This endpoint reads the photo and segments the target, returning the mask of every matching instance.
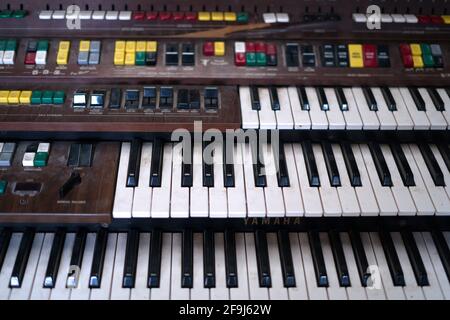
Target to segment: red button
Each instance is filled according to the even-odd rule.
[[[405,68],[413,68],[414,64],[413,62],[413,58],[412,55],[402,55],[402,57],[403,63]]]
[[[252,42],[246,42],[246,50],[247,54],[249,52],[255,52],[255,44]]]
[[[36,52],[27,52],[26,54],[24,63],[27,65],[34,65],[35,63]]]
[[[431,16],[431,23],[436,24],[444,24],[444,19],[440,16]]]
[[[255,51],[258,52],[266,52],[266,44],[262,42],[257,42],[255,45]]]
[[[158,12],[146,12],[146,19],[149,20],[156,20],[158,16]]]
[[[213,56],[214,54],[214,46],[213,42],[205,42],[203,46],[203,54],[206,56]]]
[[[276,45],[272,44],[267,44],[266,47],[266,54],[269,55],[276,55],[277,53]]]
[[[408,55],[412,55],[411,49],[409,45],[410,44],[401,44],[400,47],[400,49],[402,56]]]
[[[197,13],[193,12],[189,12],[185,14],[185,19],[189,21],[193,21],[197,20]]]
[[[145,17],[145,12],[141,11],[135,11],[134,13],[133,11],[132,18],[134,20],[143,20]]]
[[[246,64],[246,57],[245,53],[236,53],[235,56],[235,65],[238,66],[245,66]]]
[[[182,12],[174,12],[173,15],[173,20],[175,21],[179,21],[184,19],[184,13]]]
[[[374,45],[367,44],[363,45],[363,56],[364,66],[374,68],[378,66],[377,59],[376,50],[376,46]]]
[[[172,15],[170,12],[161,12],[159,15],[160,20],[162,21],[166,21],[170,19],[171,19]]]
[[[418,16],[418,22],[422,24],[430,24],[431,22],[431,18],[429,16],[421,15],[422,16]]]

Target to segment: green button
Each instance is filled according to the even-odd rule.
[[[27,11],[25,10],[15,10],[14,12],[13,10],[12,17],[19,19],[23,18],[27,15]]]
[[[434,67],[434,59],[432,55],[423,55],[423,60],[425,68],[426,67]]]
[[[53,91],[44,91],[42,95],[42,104],[53,104],[53,98],[54,94]]]
[[[37,152],[34,159],[34,163],[33,163],[35,167],[43,167],[47,166],[48,154],[49,153],[43,152]]]
[[[3,10],[1,11],[0,12],[0,18],[10,18],[12,14],[12,11],[8,10]]]
[[[247,12],[238,12],[237,15],[237,22],[243,23],[247,23],[249,19],[249,16]]]
[[[246,53],[246,62],[247,66],[255,66],[256,64],[256,54],[254,53]]]
[[[48,40],[40,40],[39,42],[38,40],[37,51],[47,51],[48,49],[49,44]]]
[[[11,40],[7,40],[6,45],[6,46],[5,50],[8,51],[15,51],[17,47],[17,41],[13,39],[9,39]]]
[[[146,56],[145,52],[136,52],[135,57],[135,65],[145,65]]]
[[[41,104],[42,102],[42,91],[36,90],[34,91],[32,91],[31,100],[31,104],[37,105],[35,104]]]
[[[430,45],[426,44],[421,44],[420,47],[421,45],[421,50],[423,55],[431,55],[432,53],[431,54],[431,49]]]
[[[0,180],[0,195],[4,194],[6,191],[7,183],[8,182],[4,180]]]
[[[6,41],[4,40],[0,40],[0,51],[4,51],[6,47]]]
[[[64,91],[55,91],[53,98],[53,104],[59,105],[64,104],[65,100],[65,95]]]
[[[256,65],[259,66],[266,66],[267,62],[267,58],[265,53],[261,52],[257,52],[259,53],[256,53]]]

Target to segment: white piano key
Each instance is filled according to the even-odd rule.
[[[324,130],[328,129],[328,121],[325,112],[321,110],[317,94],[315,88],[311,87],[305,87],[306,95],[307,95],[310,107],[309,113],[311,119],[312,129],[324,129]]]
[[[252,300],[268,300],[269,298],[268,289],[264,287],[259,287],[259,279],[257,263],[256,254],[255,241],[253,233],[245,233],[245,243],[247,262],[248,278],[250,298]],[[238,278],[240,275],[238,272]]]
[[[247,207],[248,217],[266,217],[266,211],[264,197],[264,192],[263,188],[255,186],[254,178],[253,165],[253,160],[251,148],[250,144],[242,144],[243,151],[243,162],[245,183],[247,202]]]
[[[132,210],[134,189],[126,186],[128,166],[129,162],[131,144],[128,141],[122,144],[120,156],[118,173],[117,176],[116,191],[114,199],[113,212],[113,218],[131,218],[131,214]]]
[[[340,109],[337,98],[334,88],[323,88],[329,105],[329,109],[326,113],[328,120],[330,130],[334,130],[345,129],[346,125],[343,113]]]
[[[238,288],[229,288],[230,296],[230,300],[247,300],[250,298],[250,294],[248,284],[249,284],[248,279],[247,259],[246,254],[245,237],[244,233],[235,233],[236,251],[237,270],[238,282]]]
[[[150,290],[147,286],[148,276],[148,269],[150,246],[150,233],[141,233],[139,239],[139,244],[137,260],[136,275],[135,288],[131,289],[131,293],[130,300],[150,300]]]
[[[341,182],[341,186],[336,188],[339,196],[343,216],[358,216],[362,213],[358,203],[358,199],[354,187],[352,187],[348,176],[341,148],[338,144],[333,144],[332,147],[339,173]]]
[[[169,213],[171,196],[170,192],[171,188],[172,168],[172,143],[168,143],[164,145],[163,152],[163,161],[161,179],[162,177],[161,187],[157,188],[153,188],[152,200],[151,207],[151,217],[156,218],[169,218]]]
[[[320,182],[319,192],[321,198],[325,216],[342,216],[342,211],[337,190],[337,188],[331,186],[327,171],[325,162],[321,146],[318,144],[313,144],[313,152],[315,156]]]
[[[344,111],[343,114],[346,124],[346,129],[351,130],[360,130],[363,128],[363,124],[353,93],[351,88],[343,88],[343,92],[347,101],[348,107],[348,111]]]
[[[8,300],[11,292],[9,285],[12,272],[20,245],[21,240],[23,235],[22,233],[12,233],[8,249],[5,258],[0,274],[0,300]]]
[[[182,262],[182,233],[173,233],[172,238],[172,254],[171,273],[170,296],[170,300],[190,300],[190,288],[181,288]],[[168,272],[165,270],[161,269],[161,272]]]
[[[439,130],[443,130],[447,129],[448,124],[445,119],[441,111],[438,111],[431,98],[426,88],[418,88],[419,93],[422,97],[425,103],[426,113],[427,116],[430,122],[430,125],[431,129]]]
[[[288,288],[289,300],[308,300],[308,293],[306,281],[305,277],[304,264],[300,245],[298,235],[297,233],[289,233],[289,236],[293,262],[296,285],[295,287]]]
[[[262,148],[266,177],[267,185],[264,189],[264,193],[267,212],[267,217],[285,217],[285,211],[283,198],[283,194],[280,189],[278,185],[277,172],[274,153],[271,144],[264,144],[260,147]]]
[[[391,190],[397,205],[399,215],[416,215],[417,210],[415,206],[414,202],[408,188],[404,185],[396,164],[393,155],[389,146],[385,144],[380,145],[383,154],[387,165],[390,172],[393,185],[391,188]]]
[[[410,149],[408,145],[403,145],[401,146],[413,174],[415,183],[415,186],[409,187],[413,200],[414,200],[418,215],[433,215],[435,212],[435,208],[432,200],[430,196],[420,173]]]
[[[352,149],[355,159],[357,165],[359,170],[361,182],[361,187],[354,187],[358,198],[362,216],[377,216],[380,212],[374,190],[371,183],[370,179],[359,145],[355,144],[352,144]]]
[[[294,122],[294,129],[299,130],[307,130],[311,129],[311,121],[308,110],[302,110],[298,94],[296,87],[288,87],[288,93],[290,102],[291,110]]]
[[[208,188],[203,186],[203,170],[202,161],[203,155],[202,146],[201,142],[195,142],[193,148],[193,186],[191,187],[190,194],[191,201],[190,202],[190,213],[191,217],[208,217],[209,211],[209,201],[208,197],[209,195]]]
[[[324,259],[328,276],[329,286],[327,289],[329,300],[348,300],[347,293],[345,287],[341,287],[338,280],[336,268],[330,243],[327,233],[322,232],[319,234],[322,247]]]
[[[380,124],[380,129],[383,130],[396,130],[397,128],[397,123],[394,117],[394,116],[393,112],[389,110],[380,88],[378,87],[372,87],[372,92],[377,103],[378,109],[377,114]]]
[[[234,157],[233,155],[234,166],[235,186],[232,188],[227,188],[228,214],[230,218],[238,217],[243,218],[247,217],[246,200],[245,187],[244,174],[242,154],[242,146],[236,143],[234,146]]]
[[[109,300],[110,298],[113,274],[114,274],[114,265],[112,262],[115,258],[117,239],[118,233],[109,233],[108,236],[107,245],[105,255],[101,284],[100,288],[91,289],[91,295],[90,300]]]
[[[215,288],[211,288],[210,291],[211,296],[211,300],[230,300],[230,295],[229,290],[226,285],[226,275],[225,258],[224,233],[215,233],[215,266],[216,284]]]
[[[133,204],[132,209],[132,218],[150,218],[151,203],[152,197],[152,189],[150,186],[151,164],[152,148],[152,143],[143,143],[141,153],[140,170],[138,186],[134,188]]]
[[[79,275],[78,284],[76,288],[72,288],[70,298],[72,300],[89,300],[91,292],[89,285],[90,272],[91,270],[94,251],[96,235],[95,233],[88,233],[86,238],[86,242],[84,251],[82,264],[81,269]],[[64,275],[65,277],[68,275]]]
[[[36,270],[36,274],[34,279],[33,286],[31,291],[30,300],[48,300],[50,297],[51,290],[43,287],[43,284],[52,246],[54,235],[53,233],[46,233],[43,242],[39,259],[38,266]]]
[[[293,149],[291,144],[285,143],[283,147],[284,147],[287,169],[289,177],[290,186],[282,188],[284,199],[286,214],[286,216],[296,216],[296,217],[304,215],[304,210],[302,201],[302,197],[297,173],[297,169],[295,165],[295,159]]]
[[[416,105],[408,89],[408,88],[403,87],[399,89],[404,102],[404,104],[409,113],[414,124],[414,130],[426,130],[430,128],[430,123],[428,118],[426,114],[426,112],[420,111],[418,110]]]
[[[412,130],[415,125],[408,111],[408,109],[404,101],[400,91],[398,88],[389,87],[388,89],[391,93],[394,100],[396,104],[397,110],[393,112],[394,117],[397,123],[397,130]]]
[[[376,196],[378,204],[380,211],[380,215],[398,215],[398,210],[391,189],[387,187],[382,186],[373,161],[368,145],[362,144],[361,143],[360,148],[371,182],[372,187]]]
[[[68,300],[70,297],[70,289],[66,288],[66,284],[67,280],[66,276],[69,270],[72,251],[75,239],[75,233],[67,233],[66,236],[62,253],[59,267],[58,271],[58,275],[55,286],[51,291],[50,300]]]
[[[278,130],[287,129],[294,129],[294,122],[291,110],[290,102],[287,88],[277,88],[277,90],[280,106],[280,110],[275,112],[277,127]]]
[[[420,172],[425,185],[432,200],[436,211],[436,215],[450,215],[450,201],[444,187],[439,187],[435,185],[430,174],[428,169],[417,145],[410,144],[409,146],[412,154],[413,154],[415,161]]]
[[[172,176],[171,191],[170,214],[171,218],[189,218],[189,191],[190,191],[188,187],[182,187],[181,183],[182,175],[182,162],[183,158],[182,149],[183,143],[174,143],[173,146],[172,157],[173,155],[172,166]],[[187,152],[191,152],[191,150],[186,150]]]
[[[151,300],[169,300],[171,297],[171,281],[172,277],[179,276],[181,279],[181,274],[177,275],[171,275],[170,271],[172,267],[172,233],[163,233],[162,236],[161,261],[160,284],[159,288],[152,288],[150,294]]]
[[[251,99],[250,88],[246,86],[239,88],[240,104],[241,108],[242,126],[243,129],[259,129],[259,118],[258,111],[252,109],[252,104]]]
[[[306,233],[298,233],[298,236],[302,255],[303,261],[303,265],[305,273],[306,281],[306,285],[308,292],[310,300],[327,300],[329,299],[326,287],[318,287],[317,284],[315,272],[313,265],[313,261],[310,247],[308,237]]]
[[[450,124],[450,97],[447,93],[445,89],[440,88],[436,89],[436,90],[444,103],[445,112],[444,110],[442,113],[447,123]]]
[[[225,218],[228,216],[227,203],[227,191],[224,186],[223,173],[223,147],[220,143],[216,143],[214,151],[213,160],[214,187],[209,189],[209,216],[212,218]]]
[[[193,233],[193,256],[194,262],[193,287],[190,291],[190,296],[191,300],[210,300],[210,294],[209,289],[204,287],[204,270],[203,265],[204,267],[203,256],[203,235],[200,233]]]
[[[377,275],[381,277],[382,287],[386,296],[384,299],[395,300],[405,300],[405,295],[402,287],[398,286],[394,286],[382,245],[379,238],[378,234],[373,232],[374,233],[361,233],[361,238],[363,242],[369,265],[377,267],[379,275]],[[383,290],[372,289],[382,296]],[[373,248],[373,253],[371,252]],[[372,255],[375,254],[375,257]],[[370,250],[370,246],[372,247]]]
[[[273,110],[272,109],[270,96],[269,89],[267,88],[258,88],[259,95],[260,99],[261,110],[259,112],[260,125],[260,129],[275,129],[277,128],[277,124],[275,114]]]
[[[305,216],[323,216],[323,210],[319,192],[319,189],[315,187],[310,187],[307,174],[303,152],[300,144],[293,144],[293,148],[298,176],[305,212]]]
[[[380,124],[377,116],[377,112],[370,110],[361,87],[353,87],[352,92],[354,96],[363,124],[363,130],[379,130]]]
[[[36,233],[33,242],[30,254],[28,260],[23,280],[20,288],[13,288],[10,295],[9,300],[28,300],[31,294],[33,283],[35,279],[37,269],[42,246],[44,238],[45,233]]]
[[[118,233],[117,239],[116,252],[114,262],[114,268],[112,280],[111,291],[111,300],[129,300],[130,296],[130,288],[122,288],[123,279],[123,275],[125,259],[127,243],[127,233]]]
[[[277,233],[267,233],[267,239],[269,258],[271,273],[272,286],[269,290],[269,294],[270,300],[288,300],[288,289],[284,287],[283,277],[282,272],[281,265],[280,256],[277,238]]]
[[[430,148],[434,155],[436,159],[443,174],[445,185],[444,189],[445,189],[449,198],[450,198],[450,173],[447,169],[446,165],[442,156],[436,145],[432,144],[434,145],[430,145]]]

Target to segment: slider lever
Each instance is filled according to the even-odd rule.
[[[74,171],[69,178],[59,190],[59,195],[61,199],[65,198],[66,195],[77,185],[81,183],[81,177],[79,173]]]

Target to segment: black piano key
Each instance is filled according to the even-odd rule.
[[[449,246],[442,232],[439,230],[434,229],[431,233],[433,240],[440,258],[440,260],[445,271],[448,280],[450,281],[450,251]]]
[[[352,186],[354,187],[358,187],[362,186],[361,178],[359,170],[354,156],[352,148],[350,143],[346,142],[342,142],[341,144],[341,148],[344,160],[349,177]]]
[[[234,187],[235,185],[234,159],[234,147],[233,143],[230,144],[226,143],[224,144],[223,153],[223,173],[224,177],[223,179],[224,183],[224,187],[228,188],[230,187]]]
[[[322,144],[322,148],[325,162],[330,182],[330,186],[337,187],[341,186],[341,182],[339,173],[334,155],[332,148],[331,143],[327,142],[328,141],[323,141]]]
[[[384,156],[378,143],[369,143],[369,148],[380,180],[382,186],[388,187],[392,187],[393,185],[390,172],[385,160]]]
[[[392,238],[389,232],[385,230],[381,230],[379,233],[380,240],[382,244],[383,249],[393,282],[394,286],[405,286],[404,274],[393,242]]]
[[[420,286],[428,286],[429,284],[428,276],[419,251],[413,235],[410,231],[402,230],[401,234],[409,260],[413,270],[417,284]]]
[[[238,287],[237,261],[236,254],[236,247],[235,232],[227,230],[225,232],[224,245],[225,243],[225,256],[226,278],[227,288],[234,288]]]
[[[137,263],[139,246],[139,237],[140,235],[138,231],[133,229],[128,231],[126,250],[125,261],[124,266],[122,286],[124,288],[134,288],[135,284]]]
[[[270,93],[271,107],[273,111],[279,111],[280,109],[280,105],[277,88],[275,87],[270,87],[269,92]]]
[[[378,107],[377,102],[375,98],[371,89],[372,88],[366,87],[362,87],[363,93],[369,108],[372,111],[378,111]]]
[[[184,187],[192,187],[193,185],[193,152],[190,151],[192,150],[184,150],[183,148],[183,153],[182,157],[183,157],[182,161],[181,186]],[[188,153],[190,156],[189,158],[187,155]]]
[[[277,240],[278,238],[278,245],[279,249],[280,259],[282,270],[284,287],[296,287],[296,282],[292,255],[289,236],[288,232],[284,230],[279,230]]]
[[[328,287],[329,285],[326,267],[323,255],[319,233],[315,231],[309,231],[308,234],[309,241],[311,252],[317,283],[317,287]]]
[[[303,141],[302,144],[302,148],[304,156],[305,164],[308,176],[310,186],[313,187],[320,187],[320,180],[316,163],[313,151],[311,142],[309,141]]]
[[[436,109],[436,110],[441,112],[445,111],[445,106],[444,102],[439,94],[435,88],[427,88],[427,91]]]
[[[347,287],[351,286],[349,273],[345,257],[339,232],[333,231],[329,231],[329,237],[332,251],[336,268],[337,274],[339,281],[341,287]]]
[[[70,268],[68,273],[67,278],[66,286],[72,288],[77,287],[78,283],[78,273],[81,269],[82,265],[86,242],[87,234],[86,230],[80,229],[76,234],[72,250],[72,253],[70,263]]]
[[[108,233],[106,229],[100,229],[97,233],[94,249],[93,257],[90,275],[89,284],[89,288],[100,288],[101,284],[104,262],[108,238]]]
[[[259,95],[259,91],[257,87],[253,86],[250,87],[251,98],[252,110],[258,111],[261,110],[261,107]]]
[[[203,252],[204,274],[204,288],[214,288],[216,284],[215,270],[215,245],[214,232],[209,230],[205,230],[203,237]]]
[[[416,107],[419,111],[426,111],[426,108],[425,103],[417,88],[412,87],[408,88],[408,89],[412,97]]]
[[[212,163],[213,160],[212,156],[211,158],[208,162],[212,162],[211,163],[207,163],[205,160],[205,148],[211,143],[203,141],[203,155],[202,159],[203,169],[203,186],[206,187],[214,187],[214,164]]]
[[[19,250],[17,254],[10,280],[10,288],[20,288],[22,284],[23,279],[26,270],[29,257],[32,247],[34,239],[35,233],[34,229],[27,229],[23,234],[20,245]]]
[[[389,88],[387,87],[382,87],[380,88],[383,96],[386,102],[387,106],[390,111],[397,111],[397,107],[396,102]]]
[[[285,154],[284,144],[281,144],[278,151],[277,172],[278,187],[288,187],[290,186],[290,182],[288,172]]]
[[[304,111],[308,111],[310,110],[310,106],[307,94],[306,95],[306,91],[304,87],[297,87],[297,91],[298,93],[301,106],[301,109]]]
[[[256,150],[251,151],[255,153],[253,157],[254,160],[256,156],[256,161],[253,161],[253,165],[254,181],[256,187],[266,187],[267,185],[267,181],[265,173],[265,168],[263,162],[263,155],[260,151],[259,144],[259,140],[256,147]]]
[[[266,232],[261,230],[257,230],[254,235],[255,241],[256,255],[260,287],[264,287],[269,288],[272,286],[271,279],[270,264],[268,250],[267,237]]]
[[[429,171],[431,175],[435,185],[438,186],[445,187],[445,182],[443,174],[435,157],[428,144],[424,143],[419,143],[418,145],[423,158]]]
[[[162,172],[163,158],[163,141],[157,138],[155,138],[152,145],[152,149],[151,170],[150,183],[150,187],[161,187]]]
[[[390,146],[394,159],[402,179],[404,185],[408,187],[415,186],[415,182],[413,173],[410,167],[402,148],[400,144],[396,143],[391,143]]]
[[[339,106],[341,111],[348,111],[349,109],[348,103],[345,95],[342,88],[340,87],[336,87],[335,90]]]
[[[442,157],[448,170],[449,172],[450,170],[450,149],[448,145],[446,144],[438,144],[437,146]]]
[[[182,262],[181,285],[182,288],[193,288],[193,235],[192,230],[184,230],[182,234]]]
[[[0,235],[0,271],[1,271],[4,261],[9,245],[12,233],[10,229],[6,228],[4,229],[3,229]]]
[[[368,284],[368,280],[372,277],[368,270],[369,264],[368,266],[368,261],[366,256],[360,235],[360,233],[356,231],[350,231],[349,234],[350,239],[355,260],[360,278],[361,284],[365,288]]]
[[[141,141],[137,140],[133,140],[131,143],[130,153],[127,174],[127,187],[136,187],[138,186],[139,176],[141,157],[141,151],[142,145]]]
[[[159,288],[160,284],[161,265],[162,245],[162,235],[161,231],[157,230],[153,230],[151,233],[150,248],[148,270],[148,282],[147,284],[148,288]]]
[[[60,229],[55,233],[53,241],[49,259],[45,275],[43,286],[45,288],[54,288],[56,284],[57,277],[64,245],[65,241],[66,233],[64,230]]]
[[[329,111],[329,106],[327,98],[323,87],[317,87],[316,90],[318,96],[320,107],[322,111]]]

